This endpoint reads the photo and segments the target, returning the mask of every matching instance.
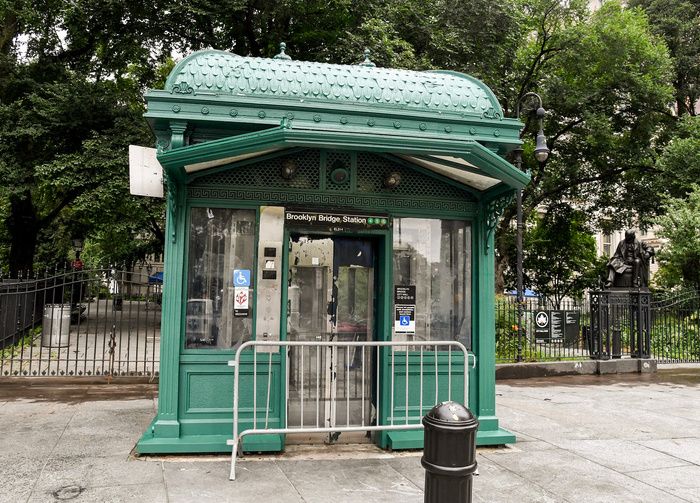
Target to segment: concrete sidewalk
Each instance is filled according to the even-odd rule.
[[[155,387],[147,385],[82,385],[59,388],[41,385],[26,386],[0,382],[0,502],[78,501],[83,502],[349,502],[422,502],[423,473],[419,452],[387,453],[369,446],[295,447],[283,455],[247,457],[238,463],[238,481],[229,482],[227,457],[199,456],[136,459],[131,455],[132,447],[155,413]],[[478,449],[479,474],[474,483],[474,502],[700,502],[700,366],[693,368],[661,369],[657,374],[565,377],[505,381],[497,385],[498,412],[503,426],[517,433],[518,443],[513,447]]]

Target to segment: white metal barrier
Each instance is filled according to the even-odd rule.
[[[431,407],[441,400],[452,400],[453,351],[460,352],[463,368],[461,402],[468,406],[469,378],[469,359],[472,358],[472,368],[476,365],[475,359],[460,342],[454,341],[249,341],[241,344],[229,366],[234,367],[233,406],[233,438],[227,441],[232,447],[230,480],[235,480],[235,466],[240,444],[244,436],[256,434],[330,433],[411,430],[423,428],[424,395],[431,390],[424,388],[424,379],[434,378],[433,399],[425,404]],[[283,346],[287,357],[285,367],[285,409],[281,427],[270,428],[271,394],[273,375],[273,356]],[[239,432],[239,416],[241,355],[247,349],[252,349],[252,427]],[[381,402],[379,349],[390,348],[388,377],[390,408],[388,424],[377,424]],[[258,416],[258,365],[266,365],[264,419]],[[409,391],[410,367],[418,367],[418,399],[412,406]],[[403,396],[399,394],[396,369],[402,365],[404,383]],[[394,417],[394,412],[399,405],[403,397],[404,416]],[[338,406],[345,408],[345,422],[339,422]],[[447,390],[440,393],[439,382],[447,383]],[[290,424],[290,408],[294,411],[292,423],[298,424]]]

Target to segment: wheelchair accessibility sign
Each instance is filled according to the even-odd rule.
[[[242,270],[236,269],[233,273],[233,283],[234,287],[238,288],[243,287],[250,287],[250,283],[251,271],[249,270]]]
[[[415,305],[395,305],[395,333],[415,333]]]

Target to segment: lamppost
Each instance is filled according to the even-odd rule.
[[[516,251],[517,303],[517,329],[518,333],[517,346],[517,361],[522,362],[522,322],[524,306],[523,267],[523,222],[522,199],[522,189],[518,188],[516,192],[516,204],[517,208],[516,223]],[[546,138],[543,131],[543,119],[546,112],[542,105],[542,100],[540,96],[533,92],[528,92],[521,97],[518,102],[516,108],[516,119],[520,118],[521,110],[522,106],[526,99],[533,98],[537,99],[537,105],[536,114],[538,121],[539,128],[536,137],[536,147],[534,151],[534,155],[536,160],[541,163],[546,161],[550,151],[547,146],[546,142]],[[520,170],[522,170],[522,149],[519,145],[513,152],[514,165]]]
[[[83,262],[80,258],[80,255],[83,249],[83,240],[79,238],[72,239],[72,244],[75,254],[75,258],[71,264],[72,273],[71,296],[71,318],[73,322],[79,321],[81,314],[81,309],[80,304],[82,300],[82,276],[80,272],[84,266]]]
[[[72,239],[72,243],[75,254],[75,259],[72,264],[72,268],[75,270],[81,270],[83,267],[83,263],[80,258],[81,253],[83,248],[83,239],[79,238],[74,238],[76,239]]]

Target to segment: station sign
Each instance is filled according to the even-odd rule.
[[[388,229],[390,221],[388,215],[365,215],[352,213],[318,212],[287,210],[285,213],[285,223],[288,225],[292,224],[298,226],[335,231],[379,229]]]

